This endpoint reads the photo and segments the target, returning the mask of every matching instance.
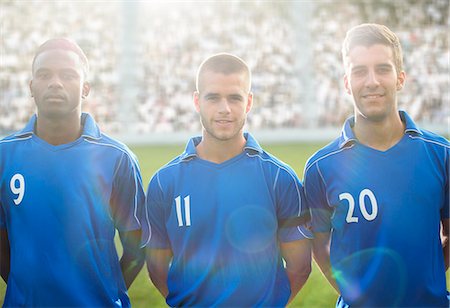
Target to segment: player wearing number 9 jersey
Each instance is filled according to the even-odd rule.
[[[81,99],[89,94],[89,84],[85,81],[88,64],[83,52],[74,42],[66,39],[51,39],[38,48],[33,65],[33,78],[30,84],[31,92],[34,97],[38,112],[22,130],[0,141],[0,262],[1,276],[7,283],[4,307],[82,306],[87,307],[130,307],[127,290],[144,263],[143,251],[140,247],[141,230],[146,227],[145,198],[138,166],[136,159],[126,146],[104,135],[89,115],[81,113]],[[114,238],[117,229],[124,249],[120,262],[116,252]]]
[[[350,30],[344,43],[343,54],[346,71],[344,82],[347,92],[353,96],[355,115],[346,121],[341,134],[338,138],[312,156],[306,164],[304,176],[304,188],[306,199],[312,215],[312,226],[314,234],[313,247],[314,258],[330,282],[341,295],[336,306],[403,307],[417,306],[436,307],[448,307],[445,272],[448,265],[448,246],[443,248],[448,238],[449,214],[449,173],[450,143],[444,138],[419,128],[405,112],[398,110],[396,92],[402,88],[405,78],[401,63],[401,51],[398,38],[384,26],[372,24],[364,24]],[[439,238],[442,227],[443,239]]]

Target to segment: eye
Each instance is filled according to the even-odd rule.
[[[36,77],[39,79],[43,79],[43,80],[51,78],[51,74],[48,72],[42,71],[40,71],[36,73]]]
[[[205,98],[205,100],[208,102],[212,102],[210,103],[216,102],[220,100],[220,97],[216,95],[207,95]]]
[[[61,74],[61,78],[64,80],[73,80],[77,78],[78,76],[76,74],[68,72],[64,72]]]
[[[386,74],[391,72],[392,70],[392,68],[390,67],[381,67],[377,69],[377,72],[380,74]]]
[[[355,69],[352,71],[352,75],[356,77],[360,77],[365,75],[366,74],[366,70],[364,69]]]
[[[232,95],[234,96],[230,96],[229,99],[230,102],[241,102],[243,101],[243,97],[239,95]]]

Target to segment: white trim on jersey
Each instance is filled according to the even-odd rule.
[[[302,201],[300,190],[297,183],[296,179],[296,175],[293,175],[291,171],[289,169],[273,160],[274,159],[266,159],[262,158],[259,154],[252,155],[248,153],[246,153],[248,157],[258,157],[260,160],[268,162],[273,164],[279,168],[285,170],[291,177],[294,181],[298,196],[299,203],[298,206],[299,210],[298,212],[298,216],[302,215],[301,214],[302,206]],[[311,239],[312,237],[307,235],[301,230],[300,226],[297,226],[297,230],[306,238],[310,238]]]
[[[137,196],[138,192],[137,173],[134,165],[133,163],[131,164],[133,171],[135,186],[134,207],[134,208],[133,214],[140,227],[141,226],[143,225],[137,216]],[[128,152],[121,148],[117,146],[112,144],[104,143],[99,142],[90,140],[86,138],[84,140],[89,143],[98,145],[102,146],[106,146],[114,148],[120,151],[126,155],[132,162],[134,161]],[[146,222],[149,224],[149,221]]]

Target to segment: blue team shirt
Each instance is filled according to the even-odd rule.
[[[171,306],[285,306],[290,295],[290,285],[284,269],[278,242],[287,242],[311,237],[311,232],[304,227],[279,228],[277,220],[299,216],[303,208],[301,203],[302,187],[293,170],[288,166],[264,151],[250,134],[245,134],[247,141],[244,151],[235,157],[220,164],[213,163],[199,158],[196,153],[196,145],[201,141],[200,137],[193,138],[188,143],[184,152],[158,171],[151,180],[148,189],[147,200],[151,229],[151,237],[147,247],[156,248],[171,249],[174,256],[168,274],[168,290],[167,304]]]
[[[82,136],[74,142],[55,146],[49,144],[34,134],[36,115],[32,118],[23,130],[0,141],[0,228],[7,228],[11,251],[11,265],[4,302],[4,306],[79,306],[126,307],[130,305],[114,243],[115,230],[128,231],[140,229],[144,223],[141,217],[145,217],[145,197],[139,170],[136,159],[126,146],[102,134],[92,118],[84,113],[81,118],[84,125]]]
[[[404,111],[399,113],[406,126],[403,138],[394,146],[386,151],[379,151],[359,143],[352,130],[354,119],[350,119],[345,123],[341,136],[311,157],[306,165],[304,186],[307,203],[311,210],[313,232],[332,232],[330,253],[332,268],[341,292],[341,298],[337,305],[384,307],[407,306],[437,306],[448,307],[444,261],[439,234],[441,217],[449,219],[449,160],[450,146],[448,140],[427,131],[419,129]]]

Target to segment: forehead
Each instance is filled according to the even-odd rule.
[[[381,44],[376,44],[368,46],[360,45],[355,46],[349,51],[347,59],[348,65],[352,67],[359,65],[371,65],[384,63],[388,63],[394,65],[394,57],[393,52],[391,47]]]
[[[60,50],[57,49],[53,50],[48,50],[41,53],[37,56],[34,62],[33,71],[34,72],[39,69],[47,69],[58,70],[65,69],[82,70],[82,64],[81,60],[78,55],[74,52],[66,50]]]
[[[245,93],[249,92],[249,82],[248,78],[244,72],[239,72],[227,74],[219,72],[209,71],[204,71],[199,78],[199,92],[218,93],[223,93],[240,92]]]

